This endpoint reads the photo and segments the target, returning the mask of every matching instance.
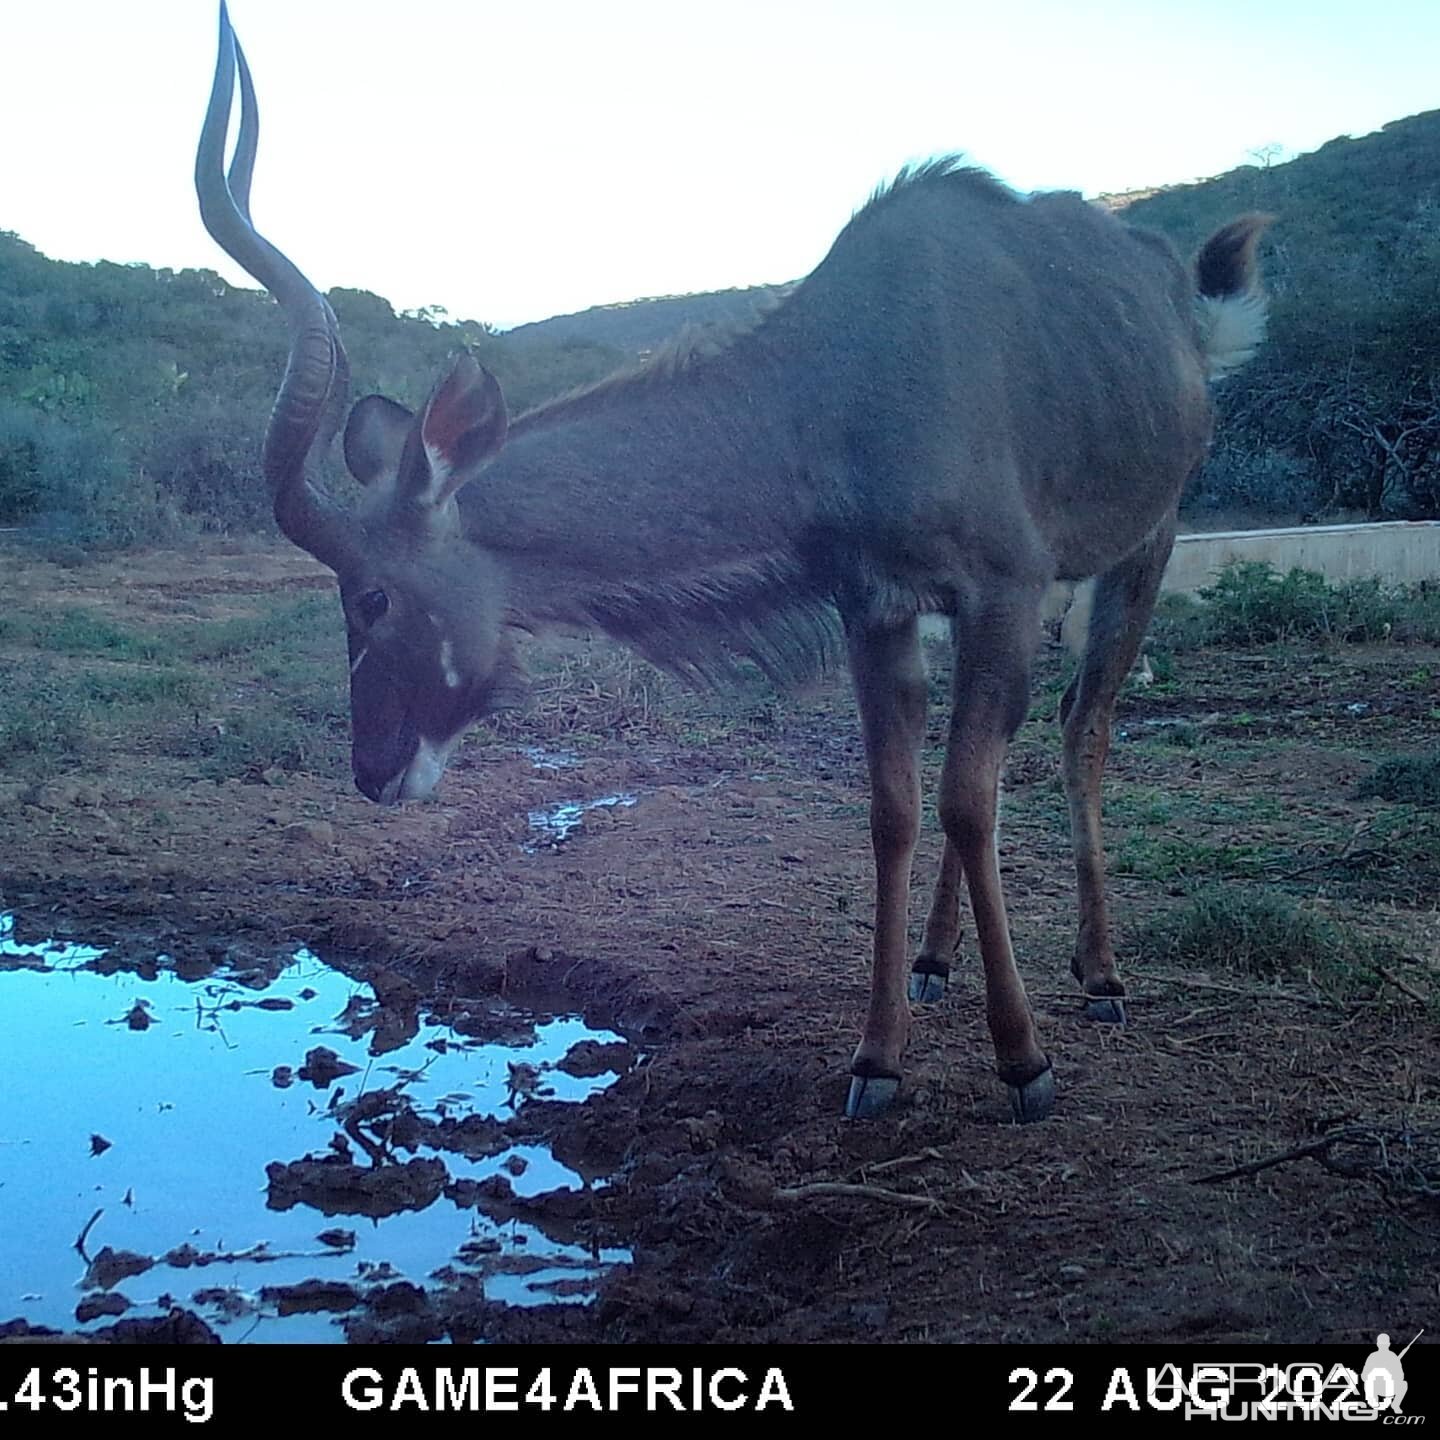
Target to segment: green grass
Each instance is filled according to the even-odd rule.
[[[14,667],[0,668],[0,767],[16,769],[47,768],[56,760],[71,756],[83,749],[89,734],[86,699],[71,677],[60,676],[49,666],[27,671]]]
[[[1386,807],[1353,834],[1325,873],[1330,884],[1343,884],[1369,899],[1408,905],[1430,905],[1440,891],[1440,812],[1431,806],[1399,804]]]
[[[1398,755],[1385,758],[1371,774],[1362,781],[1356,791],[1357,798],[1376,798],[1399,803],[1440,807],[1440,755]]]
[[[1250,844],[1218,845],[1168,837],[1155,838],[1131,833],[1123,836],[1115,848],[1110,868],[1113,874],[1157,881],[1172,881],[1195,877],[1219,877],[1254,878],[1275,858],[1273,849]]]
[[[102,669],[65,670],[44,662],[32,667],[7,666],[0,670],[0,770],[45,774],[63,767],[68,761],[118,733],[155,735],[180,726],[193,727],[195,715],[213,693],[208,678],[172,669],[131,669],[119,665]]]
[[[100,706],[128,709],[150,706],[178,706],[192,709],[207,704],[213,693],[213,685],[209,678],[174,668],[128,669],[117,667],[104,671],[85,671],[74,677],[73,682],[83,699]]]
[[[117,625],[98,613],[81,607],[73,607],[54,615],[32,620],[26,639],[38,649],[61,655],[102,657],[111,659],[153,661],[160,657],[162,642],[153,634],[134,631]]]
[[[1164,825],[1175,818],[1177,797],[1154,787],[1129,785],[1120,782],[1112,786],[1104,801],[1104,808],[1108,817],[1120,823],[1150,826]]]
[[[1269,889],[1226,885],[1205,888],[1185,904],[1157,918],[1136,938],[1139,957],[1189,970],[1225,971],[1266,981],[1309,980],[1346,989],[1371,980],[1376,964],[1403,963],[1405,957],[1393,946]]]
[[[210,779],[258,779],[272,772],[313,774],[341,779],[349,773],[349,755],[344,724],[318,725],[282,698],[251,706],[228,720],[222,732],[207,732],[199,742],[203,774]]]
[[[0,641],[60,655],[172,663],[181,661],[206,662],[307,648],[316,632],[342,637],[338,609],[330,596],[313,595],[273,604],[259,613],[213,621],[171,622],[156,630],[124,626],[91,609],[76,605],[57,613],[39,615],[20,613],[0,620]]]
[[[1255,879],[1290,853],[1271,842],[1231,838],[1253,832],[1253,827],[1285,818],[1284,808],[1272,795],[1261,793],[1220,796],[1180,784],[1168,785],[1138,784],[1117,779],[1107,786],[1102,805],[1108,835],[1111,873],[1162,882],[1211,877]],[[1172,750],[1167,757],[1172,766],[1179,763]]]
[[[175,628],[171,638],[175,655],[194,661],[203,662],[245,657],[247,661],[278,656],[314,654],[317,648],[323,653],[343,653],[343,628],[339,608],[330,594],[318,594],[273,605],[259,614],[238,616],[216,621],[203,621]]]
[[[40,775],[60,769],[82,752],[135,743],[181,756],[199,756],[210,778],[257,775],[272,770],[340,775],[348,768],[348,708],[343,631],[331,596],[307,595],[298,600],[261,598],[256,612],[212,622],[174,621],[148,628],[121,624],[91,609],[76,606],[59,613],[11,612],[0,636],[19,655],[0,666],[0,770]]]
[[[263,682],[263,689],[222,715],[223,730],[204,732],[199,743],[204,773],[212,779],[256,778],[270,770],[342,778],[349,774],[349,708],[343,627],[331,596],[314,595],[277,604],[260,613],[188,628],[181,643],[194,662],[225,676]]]
[[[1192,750],[1198,749],[1207,742],[1208,737],[1204,728],[1190,721],[1179,721],[1174,724],[1162,727],[1157,732],[1155,738],[1159,744],[1175,749]]]

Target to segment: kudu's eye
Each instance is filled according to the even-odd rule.
[[[357,607],[361,620],[367,628],[373,626],[388,612],[390,604],[389,598],[383,590],[376,589],[366,592],[358,598]]]

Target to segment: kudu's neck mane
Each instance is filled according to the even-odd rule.
[[[800,462],[791,399],[795,378],[782,357],[787,353],[771,317],[746,330],[665,351],[646,364],[548,404],[516,419],[503,454],[461,494],[465,528],[472,541],[498,557],[508,573],[511,607],[522,624],[596,627],[633,646],[654,662],[699,682],[720,682],[730,674],[735,653],[748,655],[777,680],[800,678],[829,661],[836,636],[835,619],[805,568],[799,546],[816,509],[813,490]]]

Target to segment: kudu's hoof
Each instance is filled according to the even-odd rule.
[[[1045,1119],[1052,1113],[1055,1104],[1056,1092],[1053,1067],[1049,1067],[1024,1085],[1009,1085],[1013,1118],[1019,1124],[1029,1124]]]
[[[947,987],[948,971],[924,970],[915,967],[910,974],[908,988],[908,997],[911,1002],[929,1004],[938,1002],[943,999]]]
[[[1087,1019],[1098,1023],[1107,1024],[1124,1025],[1128,1022],[1123,997],[1086,996],[1085,1001],[1084,1014]]]
[[[852,1079],[844,1113],[848,1119],[870,1119],[880,1116],[890,1109],[898,1094],[900,1081],[898,1077],[854,1075]]]

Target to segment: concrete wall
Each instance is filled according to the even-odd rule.
[[[1178,537],[1163,583],[1163,589],[1190,594],[1212,583],[1215,573],[1231,560],[1268,561],[1282,573],[1296,567],[1321,573],[1332,583],[1372,576],[1392,585],[1440,579],[1440,521],[1294,527],[1268,530],[1186,534]]]
[[[1318,572],[1332,583],[1373,576],[1388,584],[1412,584],[1422,580],[1440,581],[1440,521],[1315,526],[1179,535],[1162,583],[1162,590],[1192,594],[1212,583],[1217,572],[1231,560],[1268,561],[1282,574],[1295,567]],[[1050,622],[1063,613],[1061,635],[1067,645],[1076,655],[1083,651],[1093,595],[1093,581],[1075,587],[1055,585],[1047,602],[1046,617]]]
[[[1282,574],[1295,567],[1318,572],[1334,583],[1373,575],[1388,584],[1440,581],[1440,521],[1426,521],[1301,527],[1179,535],[1162,583],[1162,590],[1192,594],[1212,583],[1217,571],[1232,560],[1268,561]],[[1083,650],[1093,594],[1093,581],[1077,586],[1056,584],[1047,598],[1043,617],[1048,625],[1063,615],[1062,637],[1075,654]],[[924,634],[941,635],[948,629],[948,622],[929,616],[923,626]]]

